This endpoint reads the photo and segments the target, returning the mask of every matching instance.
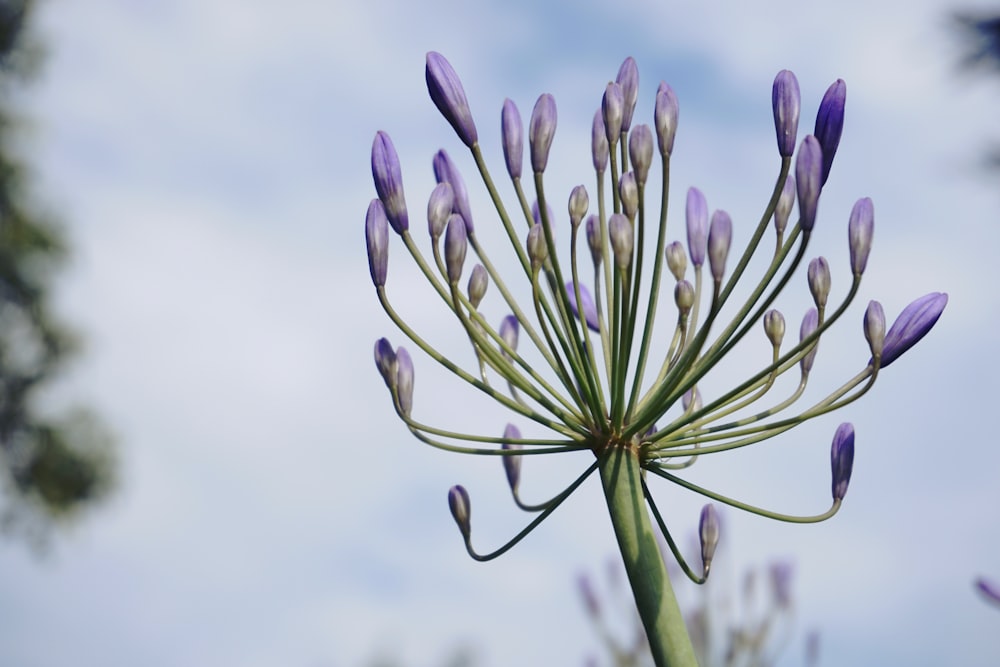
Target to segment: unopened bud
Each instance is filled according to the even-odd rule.
[[[869,344],[871,352],[873,358],[877,357],[881,357],[883,351],[886,328],[885,316],[882,306],[878,301],[872,300],[867,307],[864,318],[863,323],[865,337]]]
[[[717,210],[712,215],[708,238],[708,253],[711,272],[716,283],[721,283],[725,268],[725,264],[732,238],[732,224],[730,216],[725,211]]]
[[[810,308],[803,318],[800,328],[800,343],[817,329],[818,325],[818,311],[814,308]],[[800,362],[801,369],[803,376],[808,375],[812,368],[818,349],[819,340],[817,339],[807,354],[803,356]]]
[[[389,223],[397,233],[401,234],[408,229],[408,216],[403,188],[399,159],[391,140],[386,132],[378,131],[373,142],[371,154],[371,162],[373,178],[378,197],[383,203]]]
[[[824,257],[820,256],[813,259],[808,266],[807,277],[809,288],[818,309],[824,309],[826,304],[831,287],[831,276],[828,262]]]
[[[571,192],[568,204],[568,210],[570,217],[571,223],[574,228],[580,224],[586,214],[589,207],[589,198],[586,188],[582,185],[577,185]]]
[[[910,303],[896,319],[885,336],[881,366],[885,368],[924,337],[936,323],[947,303],[949,297],[944,293],[930,293]]]
[[[504,317],[499,328],[499,335],[502,341],[509,347],[511,351],[516,351],[518,343],[519,331],[519,322],[515,315],[511,314]],[[505,350],[502,353],[504,357],[509,359],[511,358]]]
[[[466,225],[461,215],[453,213],[449,218],[445,234],[445,261],[449,283],[457,283],[461,276],[468,245]]]
[[[539,173],[544,171],[546,166],[557,123],[557,116],[555,100],[552,95],[546,93],[539,97],[533,110],[529,125],[529,137],[531,161],[534,172]]]
[[[692,187],[688,189],[686,204],[686,220],[688,247],[692,264],[697,268],[704,264],[707,247],[708,227],[708,214],[707,203],[703,194],[696,188]]]
[[[527,238],[527,250],[533,269],[540,268],[548,256],[548,249],[543,228],[541,224],[534,224],[529,230]]]
[[[700,410],[703,406],[702,397],[697,387],[693,387],[682,395],[682,407],[685,412],[689,411],[694,412]]]
[[[602,110],[598,109],[595,113],[592,128],[592,159],[595,170],[598,174],[605,172],[609,158],[609,148]]]
[[[603,119],[605,127],[606,137],[610,147],[614,147],[617,143],[623,126],[624,103],[622,87],[617,82],[608,83],[602,102]]]
[[[572,314],[576,317],[581,317],[580,310],[582,305],[582,317],[588,328],[595,332],[599,331],[599,322],[596,307],[589,291],[583,284],[574,286],[573,282],[568,282],[565,287],[567,298]],[[581,304],[577,303],[576,293],[578,289],[580,294]]]
[[[470,499],[468,494],[464,487],[460,485],[455,485],[449,490],[448,497],[449,508],[454,519],[459,528],[464,539],[468,540],[471,533],[470,510]]]
[[[622,130],[626,132],[630,129],[638,94],[639,76],[636,61],[631,56],[626,58],[619,70],[615,81],[621,86],[624,105],[623,107]]]
[[[679,281],[683,279],[686,271],[687,263],[687,257],[682,244],[676,240],[666,246],[665,255],[668,267],[675,279]]]
[[[679,105],[673,89],[666,82],[661,82],[656,95],[654,111],[654,120],[656,128],[659,149],[662,155],[667,156],[672,153],[679,115]]]
[[[699,526],[699,538],[700,542],[704,576],[708,575],[718,542],[720,529],[717,512],[712,504],[708,504],[703,507],[700,515]]]
[[[374,347],[374,358],[376,366],[386,385],[394,393],[397,382],[396,363],[397,365],[396,353],[387,339],[383,337],[377,340]]]
[[[587,217],[586,226],[586,230],[587,240],[595,270],[600,266],[603,255],[602,241],[600,235],[600,222],[597,216],[593,214]]]
[[[782,191],[776,204],[774,215],[774,222],[776,231],[779,237],[783,234],[795,202],[796,190],[795,178],[789,174],[786,178]]]
[[[843,128],[846,97],[846,84],[842,79],[838,79],[827,90],[822,100],[817,115],[814,134],[818,140],[822,150],[822,172],[820,184],[822,187],[827,182],[834,157],[838,147]]]
[[[695,298],[695,292],[694,288],[690,282],[686,280],[680,280],[675,284],[674,296],[677,307],[682,317],[686,317],[693,306]]]
[[[629,140],[629,153],[638,184],[642,186],[646,183],[652,160],[653,150],[653,141],[652,132],[648,125],[642,124],[637,126],[632,130]]]
[[[840,425],[835,433],[831,448],[832,488],[833,501],[842,501],[845,495],[849,484],[853,466],[855,433],[853,425],[845,422]]]
[[[796,180],[801,230],[805,232],[811,231],[815,224],[818,206],[818,201],[822,186],[823,153],[819,141],[812,135],[807,135],[800,145],[798,155],[796,159]]]
[[[444,232],[448,218],[454,210],[455,201],[454,192],[450,183],[446,181],[438,183],[429,197],[427,210],[428,228],[432,241],[435,245],[440,237]]]
[[[467,230],[471,232],[474,228],[472,215],[467,192],[463,178],[445,150],[441,149],[435,155],[432,161],[432,165],[437,183],[449,183],[453,189],[454,201],[452,212],[460,214],[464,219]]]
[[[516,493],[519,485],[521,462],[521,456],[515,455],[506,455],[501,457],[503,461],[504,468],[509,485],[513,493]],[[521,444],[509,442],[512,440],[520,440],[522,436],[518,428],[512,424],[508,424],[505,429],[501,446],[503,450],[518,450],[522,448]]]
[[[771,309],[764,314],[763,321],[765,332],[769,340],[775,349],[779,349],[785,332],[785,321],[783,315],[777,309]]]
[[[489,282],[488,275],[485,268],[480,264],[476,263],[471,273],[467,288],[469,300],[473,308],[478,308],[487,290]]]
[[[439,53],[429,52],[426,57],[426,66],[425,75],[429,93],[435,105],[452,126],[460,138],[467,146],[472,147],[478,140],[477,132],[461,81],[448,61]]]
[[[366,239],[370,272],[373,283],[377,287],[384,286],[387,275],[388,247],[388,222],[382,202],[378,199],[373,199],[370,203],[366,216]]]
[[[638,209],[639,201],[639,195],[637,182],[633,171],[627,171],[622,176],[619,185],[619,191],[622,205],[622,209],[626,217],[630,220],[635,220]]]
[[[798,83],[794,74],[788,70],[782,70],[775,78],[772,90],[772,105],[779,152],[782,157],[789,157],[794,153],[800,109],[800,92]]]
[[[634,244],[634,233],[632,224],[625,215],[615,213],[611,215],[608,225],[610,242],[613,250],[616,266],[621,270],[625,270],[631,264]]]
[[[404,415],[409,416],[412,409],[412,405],[414,382],[414,369],[410,355],[404,347],[400,346],[396,351],[396,389],[400,410]]]
[[[501,128],[503,148],[506,166],[511,179],[518,179],[522,176],[523,154],[523,127],[521,117],[515,103],[509,99],[505,99],[502,110],[501,119]]]
[[[865,270],[872,243],[874,220],[873,204],[871,198],[861,198],[854,205],[850,216],[848,229],[849,237],[849,246],[852,271],[855,275],[861,275]]]

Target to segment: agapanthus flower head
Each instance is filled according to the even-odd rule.
[[[428,85],[434,102],[456,130],[483,182],[479,194],[492,201],[497,211],[482,218],[501,228],[510,243],[508,264],[492,261],[493,250],[474,234],[468,190],[454,162],[443,149],[433,157],[437,185],[427,205],[431,255],[428,259],[409,233],[399,159],[386,133],[378,132],[372,147],[372,169],[377,195],[365,219],[371,278],[383,309],[424,356],[441,365],[472,391],[482,392],[514,415],[504,432],[462,433],[423,424],[414,412],[413,358],[383,338],[375,344],[375,361],[401,419],[418,439],[442,450],[500,456],[517,507],[537,515],[510,543],[484,556],[470,545],[469,494],[459,485],[449,491],[449,505],[472,557],[485,561],[505,551],[546,518],[591,474],[598,470],[616,529],[649,521],[649,515],[634,512],[644,501],[686,574],[700,582],[673,543],[647,482],[657,476],[718,502],[784,521],[811,522],[829,518],[840,508],[853,467],[854,429],[846,423],[836,430],[831,451],[833,505],[817,515],[792,516],[749,505],[687,479],[686,470],[705,457],[750,446],[847,405],[868,391],[881,371],[923,337],[941,316],[948,296],[935,292],[910,303],[886,334],[883,308],[873,300],[865,313],[863,331],[871,350],[871,360],[858,359],[859,372],[823,399],[811,399],[818,346],[858,295],[870,252],[873,222],[872,200],[858,199],[848,221],[850,284],[832,286],[832,263],[810,251],[819,200],[843,126],[843,83],[833,85],[820,107],[815,134],[804,137],[794,155],[800,102],[798,84],[791,72],[779,72],[771,92],[778,151],[774,188],[760,194],[763,207],[755,227],[739,230],[747,245],[734,248],[733,220],[722,210],[710,214],[703,191],[688,184],[682,226],[668,219],[668,193],[649,191],[677,176],[675,146],[678,100],[665,82],[656,91],[652,126],[633,122],[639,76],[633,59],[626,60],[616,81],[608,84],[590,130],[593,179],[567,193],[549,193],[545,171],[555,139],[556,105],[551,94],[539,97],[527,128],[533,178],[522,179],[523,127],[515,104],[506,99],[501,114],[501,149],[516,201],[506,203],[490,174],[460,82],[443,56],[428,54]],[[452,348],[439,352],[393,308],[386,268],[389,242],[403,244],[471,347],[473,361],[465,368]],[[595,460],[573,483],[547,501],[532,506],[520,497],[520,472],[536,455],[591,451]],[[787,341],[782,290],[804,272],[816,306],[804,313],[797,341]],[[710,504],[699,519],[704,573],[708,572],[718,537],[718,517]],[[763,356],[735,366],[755,369],[729,386],[718,369],[726,357],[761,352],[760,326],[769,341]],[[531,421],[545,436],[524,438],[514,421]],[[566,201],[570,225],[554,216],[552,203]],[[468,254],[472,267],[464,293],[460,285]],[[653,161],[653,129],[661,159]],[[763,240],[773,218],[776,232]],[[392,241],[387,225],[402,237]]]

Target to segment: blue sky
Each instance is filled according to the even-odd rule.
[[[673,220],[680,220],[682,193],[693,184],[733,215],[736,246],[746,239],[777,170],[769,87],[779,69],[795,70],[803,90],[803,136],[825,88],[838,77],[848,81],[847,122],[813,243],[832,262],[835,292],[846,283],[845,222],[855,199],[871,195],[876,211],[875,244],[860,298],[820,350],[813,382],[832,389],[868,360],[859,324],[868,299],[879,298],[891,319],[912,299],[931,291],[949,291],[949,309],[928,339],[881,375],[872,393],[842,412],[730,457],[706,463],[698,478],[750,502],[801,514],[826,509],[829,441],[839,421],[851,420],[858,430],[855,476],[839,516],[817,527],[786,526],[730,511],[725,522],[730,562],[717,573],[722,581],[776,556],[796,561],[797,631],[820,629],[824,665],[992,665],[1000,653],[997,612],[977,599],[970,582],[979,573],[1000,578],[1000,451],[988,434],[996,397],[998,297],[990,276],[998,240],[996,175],[977,171],[979,152],[995,131],[996,84],[956,72],[957,52],[943,2],[693,3],[454,2],[246,3],[230,0],[43,2],[37,27],[50,55],[44,73],[26,100],[39,196],[66,224],[75,257],[59,282],[58,307],[86,335],[87,350],[56,400],[82,399],[99,409],[121,439],[121,487],[111,502],[60,538],[41,562],[16,543],[0,544],[0,662],[6,665],[361,665],[377,655],[395,656],[412,666],[438,665],[459,645],[472,645],[481,665],[580,664],[597,646],[574,589],[577,572],[600,569],[616,547],[596,483],[587,485],[513,552],[484,566],[468,559],[445,505],[447,487],[460,481],[473,492],[477,544],[500,544],[520,528],[499,465],[422,448],[397,421],[371,359],[372,342],[383,334],[400,343],[370,288],[362,237],[364,211],[373,195],[368,155],[375,131],[387,130],[399,149],[414,227],[433,184],[430,157],[444,146],[466,174],[480,235],[489,238],[490,208],[459,142],[425,95],[424,52],[444,52],[463,79],[489,163],[500,173],[499,112],[505,96],[514,99],[526,117],[540,92],[555,94],[560,120],[546,181],[554,194],[589,182],[589,125],[607,81],[627,54],[638,59],[641,85],[637,118],[648,123],[657,82],[667,80],[678,93],[681,117],[673,166]],[[464,393],[417,356],[416,412],[427,422],[500,433],[506,417]],[[463,350],[461,338],[395,246],[390,259],[390,290],[408,317],[443,347]],[[562,458],[525,467],[525,492],[543,498],[586,464]],[[692,532],[702,500],[663,485],[653,488],[678,535]],[[789,313],[805,301],[801,284],[789,296]],[[800,664],[797,644],[782,664]]]

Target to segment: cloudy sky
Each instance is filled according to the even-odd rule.
[[[833,265],[835,295],[846,289],[846,218],[857,197],[874,198],[876,243],[858,302],[824,342],[813,383],[833,389],[868,361],[859,321],[868,299],[879,298],[891,319],[912,299],[934,290],[950,293],[949,309],[928,339],[883,374],[866,399],[776,440],[706,463],[699,479],[746,501],[802,515],[824,510],[829,491],[828,446],[837,424],[850,419],[858,431],[854,479],[844,509],[829,523],[800,528],[727,512],[721,584],[775,557],[795,562],[797,617],[784,665],[800,664],[804,632],[820,630],[823,665],[993,665],[1000,654],[999,611],[977,599],[970,582],[981,573],[1000,579],[1000,449],[990,436],[1000,366],[994,339],[1000,320],[992,271],[999,236],[996,179],[976,164],[996,128],[997,83],[955,71],[959,53],[948,16],[960,6],[928,0],[823,3],[779,2],[485,2],[376,0],[360,3],[106,0],[43,3],[35,27],[49,54],[44,74],[25,102],[33,124],[27,141],[41,199],[66,225],[75,256],[59,282],[58,307],[89,342],[64,391],[100,410],[120,441],[121,485],[113,499],[55,542],[43,560],[18,543],[0,543],[0,663],[19,666],[132,665],[360,666],[384,655],[406,665],[433,667],[468,646],[480,665],[580,665],[598,647],[575,590],[578,573],[601,571],[616,547],[595,479],[512,552],[486,565],[470,561],[445,506],[446,489],[459,481],[473,492],[476,541],[484,551],[507,540],[525,521],[511,505],[499,463],[429,450],[407,435],[371,362],[371,343],[380,336],[403,342],[379,307],[368,279],[362,228],[371,188],[369,158],[373,133],[386,129],[400,153],[413,227],[419,232],[436,149],[447,148],[465,173],[480,235],[489,239],[493,217],[468,155],[426,96],[423,68],[427,50],[444,52],[464,80],[487,160],[500,174],[499,109],[508,96],[527,114],[542,91],[556,95],[560,117],[547,183],[559,203],[575,183],[589,183],[589,125],[605,85],[628,54],[640,63],[639,120],[649,123],[656,84],[666,79],[677,92],[682,114],[672,168],[674,232],[686,188],[694,184],[734,218],[736,246],[745,242],[778,172],[769,97],[774,73],[791,68],[802,85],[804,135],[826,86],[839,77],[848,85],[847,123],[813,242]],[[425,422],[498,434],[506,420],[417,356],[416,414]],[[461,336],[397,245],[392,247],[389,290],[409,321],[442,347],[467,360]],[[586,466],[586,456],[525,463],[524,493],[542,499]],[[676,533],[688,541],[702,500],[662,484],[653,487]],[[804,277],[790,295],[789,312],[801,312]],[[488,297],[484,309],[497,320],[503,309]]]

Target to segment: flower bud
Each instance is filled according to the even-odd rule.
[[[874,220],[873,204],[871,198],[861,198],[855,204],[850,215],[848,231],[849,235],[849,246],[852,272],[856,275],[861,275],[865,270],[872,243]]]
[[[374,357],[376,366],[386,385],[391,391],[395,391],[397,380],[396,365],[397,363],[396,354],[387,338],[380,338],[376,343],[374,349]]]
[[[831,448],[832,488],[833,501],[842,501],[846,493],[852,472],[854,453],[854,444],[855,436],[853,424],[845,422],[840,425],[835,433]]]
[[[478,308],[487,290],[489,282],[488,275],[485,268],[480,264],[476,263],[471,273],[467,288],[468,296],[470,302],[473,308]]]
[[[518,343],[519,331],[519,322],[515,315],[511,314],[504,317],[499,328],[499,335],[501,339],[512,351],[516,351]],[[504,350],[502,350],[503,357],[510,359],[510,355]]]
[[[687,263],[687,259],[682,243],[675,241],[668,244],[664,252],[668,267],[675,279],[679,281],[683,279],[686,271]]]
[[[886,330],[885,316],[882,306],[878,301],[872,300],[867,307],[864,318],[863,323],[865,337],[869,344],[873,358],[882,355]]]
[[[796,180],[801,229],[805,232],[811,231],[815,223],[818,205],[818,201],[822,185],[822,176],[823,154],[819,143],[814,135],[807,135],[800,145],[799,151],[796,161]]]
[[[596,307],[588,289],[582,284],[575,286],[572,282],[568,282],[565,287],[568,301],[573,317],[580,317],[580,314],[576,297],[576,290],[579,289],[580,297],[582,302],[583,318],[588,328],[595,332],[599,331],[599,322]]]
[[[624,105],[623,91],[619,83],[614,82],[608,84],[602,101],[602,108],[606,137],[610,147],[616,146],[623,125]]]
[[[764,314],[763,321],[764,330],[773,347],[779,349],[785,332],[785,321],[783,315],[777,309],[771,309]]]
[[[592,128],[592,159],[595,170],[598,174],[605,172],[609,158],[609,148],[602,110],[598,109],[595,113]]]
[[[449,183],[453,189],[454,203],[452,212],[460,214],[465,222],[468,231],[473,231],[472,215],[464,180],[445,150],[441,149],[436,153],[432,163],[433,169],[437,183]]]
[[[568,204],[568,210],[570,217],[571,223],[574,228],[580,224],[586,214],[589,207],[589,198],[586,188],[582,185],[577,185],[571,192]]]
[[[617,269],[624,270],[631,264],[634,245],[634,233],[632,224],[626,216],[618,213],[611,215],[608,225],[610,241],[612,248]]]
[[[461,276],[468,245],[466,227],[462,216],[458,214],[452,214],[449,218],[445,235],[445,261],[449,282],[454,284],[458,282]]]
[[[682,408],[685,412],[689,411],[694,412],[700,410],[704,406],[700,392],[697,387],[693,387],[682,395]]]
[[[547,164],[549,152],[556,128],[557,120],[556,104],[552,95],[546,93],[539,97],[533,110],[529,125],[529,137],[531,161],[534,172],[539,173],[544,171]]]
[[[794,74],[788,70],[782,70],[775,78],[772,90],[772,103],[776,133],[779,152],[782,157],[792,157],[795,147],[800,109],[800,92],[798,83]]]
[[[366,226],[365,230],[371,279],[376,287],[383,287],[386,282],[388,254],[388,221],[386,217],[384,206],[380,199],[373,199],[370,203],[366,216]]]
[[[730,216],[724,211],[718,210],[713,213],[708,238],[708,253],[711,272],[716,283],[721,283],[724,273],[726,260],[731,243],[732,233],[732,224]]]
[[[829,266],[827,260],[821,256],[813,259],[808,266],[807,275],[809,288],[818,309],[825,308],[831,287],[831,278]]]
[[[587,219],[585,227],[587,240],[595,270],[600,266],[603,255],[602,241],[600,235],[600,222],[598,216],[592,213]]]
[[[440,54],[432,51],[427,53],[425,75],[428,90],[434,104],[454,129],[464,144],[471,148],[478,140],[477,132],[461,81],[448,61]]]
[[[667,83],[661,82],[656,95],[654,111],[654,119],[658,141],[659,150],[662,155],[668,156],[672,153],[678,120],[679,110],[678,102],[674,91]]]
[[[455,198],[452,186],[446,181],[438,184],[434,189],[429,197],[427,210],[428,228],[432,241],[435,245],[444,231],[448,218],[454,210]]]
[[[690,282],[682,279],[676,283],[674,292],[675,302],[682,317],[686,317],[693,306],[695,297],[695,290]]]
[[[935,292],[926,295],[910,303],[895,320],[885,337],[881,363],[881,367],[885,368],[924,337],[936,323],[943,311],[948,301],[948,294]]]
[[[529,230],[527,238],[527,252],[533,269],[540,268],[548,256],[548,249],[543,228],[541,224],[534,224]]]
[[[833,160],[838,147],[843,128],[846,97],[846,84],[842,79],[838,79],[827,90],[822,100],[817,115],[814,134],[818,140],[822,150],[822,173],[820,183],[821,188],[826,183],[831,169]]]
[[[818,327],[818,311],[814,308],[810,308],[803,318],[800,328],[800,343],[808,336],[812,334]],[[801,369],[803,376],[808,375],[812,368],[818,349],[819,340],[817,339],[807,354],[803,356],[800,362]]]
[[[622,131],[626,132],[630,129],[635,107],[637,102],[639,78],[636,61],[630,56],[625,59],[619,70],[615,81],[621,86],[624,103],[622,121]]]
[[[455,485],[449,490],[448,497],[449,508],[454,519],[459,528],[464,539],[468,540],[471,533],[470,512],[471,508],[469,495],[463,486],[459,485]]]
[[[389,136],[384,131],[378,131],[372,145],[371,160],[373,179],[378,196],[385,208],[387,219],[397,233],[401,234],[408,229],[408,217],[403,189],[400,163],[396,152]]]
[[[635,220],[639,203],[639,195],[637,182],[633,171],[628,171],[623,174],[619,183],[619,192],[623,211],[626,217],[630,220]]]
[[[517,492],[519,485],[521,462],[521,456],[513,455],[501,456],[509,485],[513,493]],[[511,440],[518,440],[522,437],[518,428],[512,424],[507,424],[503,436],[504,439],[501,444],[502,450],[518,450],[522,447],[520,444],[509,442]]]
[[[400,346],[396,351],[396,389],[400,410],[404,415],[409,416],[412,409],[412,403],[414,380],[414,369],[411,358],[407,351],[404,347]]]
[[[629,140],[629,151],[632,167],[636,175],[636,180],[640,186],[644,186],[647,180],[653,153],[653,143],[652,132],[648,125],[640,124],[632,130]]]
[[[700,542],[704,576],[708,575],[718,542],[720,529],[717,512],[712,504],[706,504],[701,511],[699,523],[699,538]]]
[[[518,179],[522,176],[523,154],[523,127],[521,117],[515,103],[508,98],[504,102],[501,117],[501,128],[503,148],[506,166],[511,179]]]
[[[692,264],[697,268],[703,265],[707,248],[708,224],[708,216],[707,203],[703,194],[696,188],[692,187],[688,189],[686,204],[686,220],[688,247]]]
[[[776,231],[779,236],[783,234],[790,216],[792,208],[795,202],[796,186],[794,177],[788,175],[785,181],[782,191],[776,204],[774,215],[774,222]]]

